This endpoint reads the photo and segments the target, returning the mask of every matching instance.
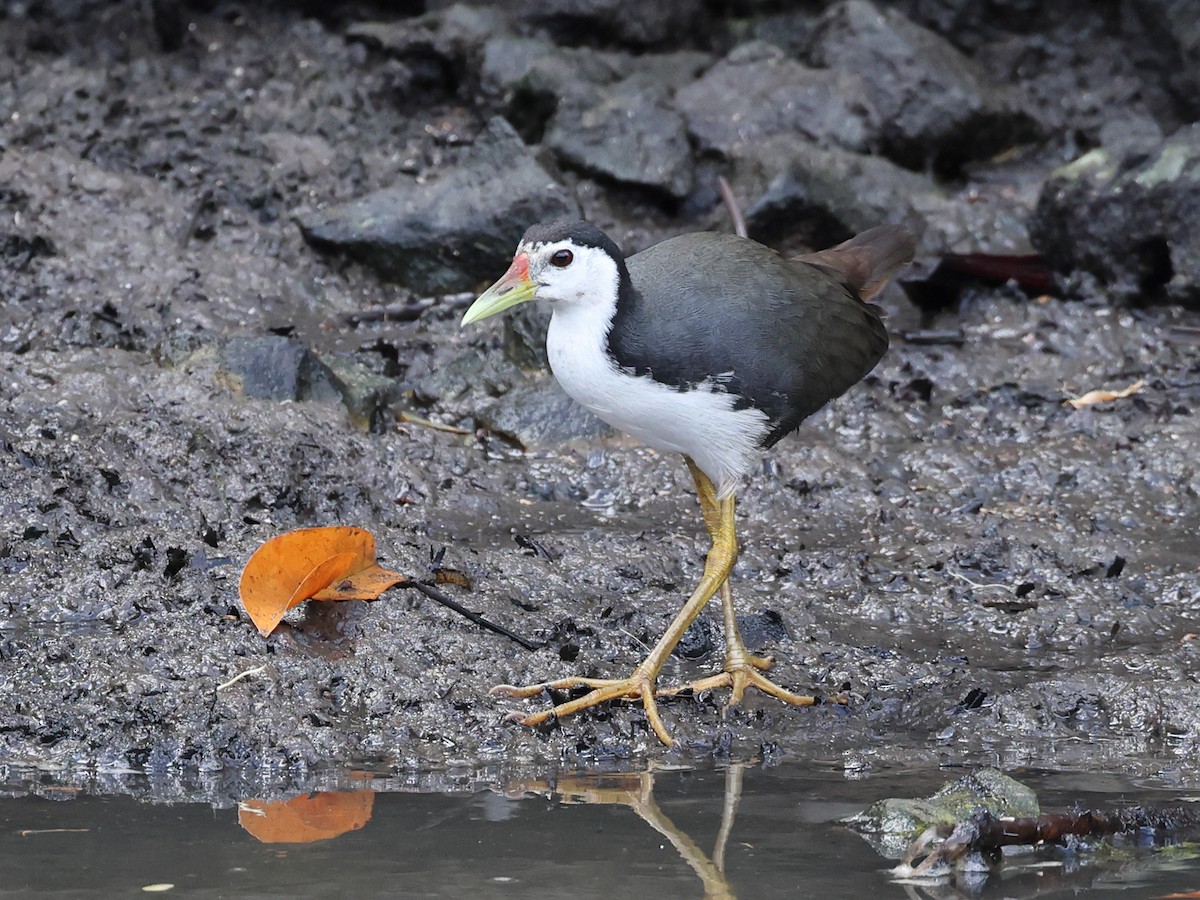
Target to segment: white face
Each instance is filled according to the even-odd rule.
[[[598,248],[580,245],[568,239],[542,243],[520,243],[516,253],[525,253],[529,261],[529,278],[536,286],[536,298],[553,302],[556,307],[581,305],[610,307],[615,306],[618,290],[618,270],[615,262],[606,252]]]

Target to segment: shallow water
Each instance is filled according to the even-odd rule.
[[[887,771],[853,778],[831,761],[804,766],[731,765],[720,769],[662,769],[654,772],[510,777],[474,770],[407,775],[365,771],[323,772],[308,793],[273,794],[242,783],[232,792],[220,778],[186,784],[134,775],[63,778],[8,772],[0,805],[0,896],[118,896],[169,884],[166,895],[220,896],[625,897],[856,897],[1051,896],[1121,889],[1123,897],[1156,897],[1200,889],[1200,863],[1191,853],[1100,846],[1078,854],[1057,850],[1009,855],[1000,873],[960,876],[952,883],[903,885],[889,872],[894,864],[836,821],[886,796],[924,796],[965,773],[962,769]],[[1177,802],[1200,787],[1133,782],[1115,774],[1010,771],[1037,791],[1044,810]],[[297,796],[307,817],[286,819],[273,802]]]

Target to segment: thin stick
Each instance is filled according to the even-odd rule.
[[[973,587],[979,589],[985,589],[1012,590],[1009,586],[1001,584],[989,584],[976,582],[965,576],[959,573],[951,571],[948,574],[968,583]]]
[[[64,833],[86,833],[90,831],[90,828],[53,828],[49,829],[22,829],[17,832],[19,836],[24,837],[41,834]]]
[[[910,866],[921,860],[912,870],[919,874],[927,873],[939,864],[956,862],[971,852],[990,853],[1006,846],[1026,845],[1032,846],[1044,843],[1066,844],[1071,837],[1101,837],[1120,833],[1151,832],[1159,839],[1194,832],[1200,825],[1200,811],[1190,807],[1135,807],[1112,812],[1092,811],[1047,814],[1028,818],[999,817],[985,811],[957,824],[931,827],[912,844],[905,855],[904,864]]]
[[[492,622],[459,604],[431,585],[419,581],[411,580],[400,586],[415,588],[426,596],[460,614],[483,628],[505,636],[527,649],[532,651],[540,649],[544,644],[535,643],[521,637],[504,627]]]
[[[398,421],[452,434],[463,435],[473,434],[469,430],[436,422],[404,410],[398,410],[395,415]]]
[[[718,190],[722,200],[728,211],[735,234],[744,238],[748,237],[746,223],[739,204],[728,182],[723,176],[718,176]]]
[[[240,681],[253,675],[259,674],[268,668],[267,664],[246,670],[237,675],[216,687],[217,692],[230,687]]]

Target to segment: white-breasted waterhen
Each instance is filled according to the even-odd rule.
[[[800,422],[863,378],[883,356],[889,341],[878,309],[867,302],[912,255],[915,242],[901,226],[880,226],[825,251],[790,260],[750,239],[719,233],[695,233],[674,237],[627,258],[606,234],[588,222],[557,222],[528,228],[506,273],[467,309],[461,324],[469,324],[535,298],[553,304],[546,345],[552,370],[566,392],[601,419],[657,449],[683,453],[694,480],[712,546],[699,584],[653,649],[627,679],[568,678],[529,686],[498,685],[492,693],[528,698],[548,689],[591,688],[588,694],[519,720],[533,726],[619,697],[641,698],[652,729],[665,744],[672,745],[654,697],[730,685],[734,705],[750,684],[792,705],[809,705],[816,701],[778,686],[762,674],[773,660],[750,655],[739,635],[728,578],[737,553],[733,493],[760,453],[797,428]],[[658,689],[656,682],[663,663],[702,608],[719,591],[727,643],[724,672],[678,688]]]

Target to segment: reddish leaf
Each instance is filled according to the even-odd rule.
[[[264,543],[249,559],[243,571],[239,588],[243,608],[264,637],[271,633],[288,610],[308,599],[327,600],[376,599],[386,589],[407,579],[403,576],[380,568],[375,561],[375,541],[370,532],[358,528],[337,526],[294,530],[278,536]]]
[[[297,796],[288,800],[271,802],[253,800],[240,803],[238,818],[240,826],[263,843],[309,843],[333,838],[350,831],[362,828],[372,817],[374,791],[358,791],[328,792]]]

